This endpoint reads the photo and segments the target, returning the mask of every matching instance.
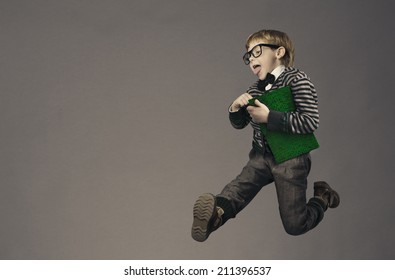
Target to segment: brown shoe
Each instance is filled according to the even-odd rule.
[[[219,228],[222,224],[222,220],[221,217],[223,213],[222,209],[216,206],[216,200],[214,195],[207,193],[200,196],[194,204],[193,213],[194,218],[191,233],[193,239],[197,241],[202,242],[206,240],[212,232]]]
[[[314,182],[314,197],[318,198],[324,201],[325,205],[330,208],[337,208],[340,203],[340,198],[338,193],[330,187],[325,181]]]

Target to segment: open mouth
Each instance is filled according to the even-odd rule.
[[[255,75],[257,75],[259,72],[261,68],[261,65],[257,64],[256,65],[252,65],[252,70]]]

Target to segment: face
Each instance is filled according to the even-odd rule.
[[[250,63],[249,66],[254,75],[256,75],[261,81],[265,78],[268,73],[272,72],[275,68],[281,64],[281,62],[277,50],[266,46],[256,46],[259,44],[268,43],[262,40],[253,40],[249,45],[248,51],[253,50],[253,53],[259,57],[255,57],[252,54],[249,59]],[[260,50],[262,50],[261,54],[259,55]]]

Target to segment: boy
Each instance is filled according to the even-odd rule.
[[[271,150],[260,128],[260,123],[267,124],[267,130],[283,132],[293,134],[306,134],[311,133],[317,129],[319,121],[316,90],[306,74],[292,67],[294,59],[294,47],[287,34],[274,30],[261,30],[248,37],[246,44],[247,51],[243,57],[244,62],[259,79],[243,94],[233,101],[229,109],[229,119],[234,128],[241,129],[250,124],[253,128],[253,138],[252,149],[249,154],[249,161],[238,176],[223,189],[221,193],[215,196],[207,193],[200,196],[195,203],[193,213],[192,237],[197,241],[201,242],[206,240],[210,234],[224,224],[228,219],[233,218],[252,200],[262,187],[273,182],[275,183],[280,214],[285,231],[292,235],[300,235],[314,228],[322,219],[327,208],[336,208],[340,202],[339,194],[326,183],[322,181],[314,183],[314,197],[306,203],[307,177],[310,171],[311,163],[310,153],[306,153],[281,163],[276,163]],[[278,89],[286,86],[290,86],[296,110],[292,112],[280,112],[271,110],[257,99],[253,106],[248,106],[250,99],[262,95],[265,91]]]

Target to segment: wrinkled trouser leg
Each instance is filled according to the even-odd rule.
[[[303,234],[317,226],[322,219],[324,214],[324,210],[319,204],[311,203],[306,204],[307,177],[310,171],[311,165],[310,154],[305,154],[277,165],[273,165],[272,172],[276,188],[280,214],[285,231],[292,235],[298,235]]]
[[[224,218],[226,220],[230,218],[234,218],[240,211],[246,207],[249,203],[264,186],[274,181],[269,166],[262,155],[253,149],[249,152],[249,160],[241,172],[234,180],[227,184],[217,197],[218,206],[224,208],[225,212]]]
[[[302,234],[313,228],[322,220],[324,211],[318,204],[312,203],[306,204],[307,177],[310,171],[311,164],[310,155],[308,154],[292,159],[280,164],[276,164],[273,157],[270,153],[262,154],[252,149],[249,155],[249,161],[242,171],[234,180],[224,187],[222,191],[217,197],[218,206],[222,207],[225,210],[224,221],[230,218],[234,218],[240,211],[246,207],[249,203],[264,186],[274,181],[276,186],[277,196],[279,205],[280,215],[286,232],[293,235],[297,235]]]

